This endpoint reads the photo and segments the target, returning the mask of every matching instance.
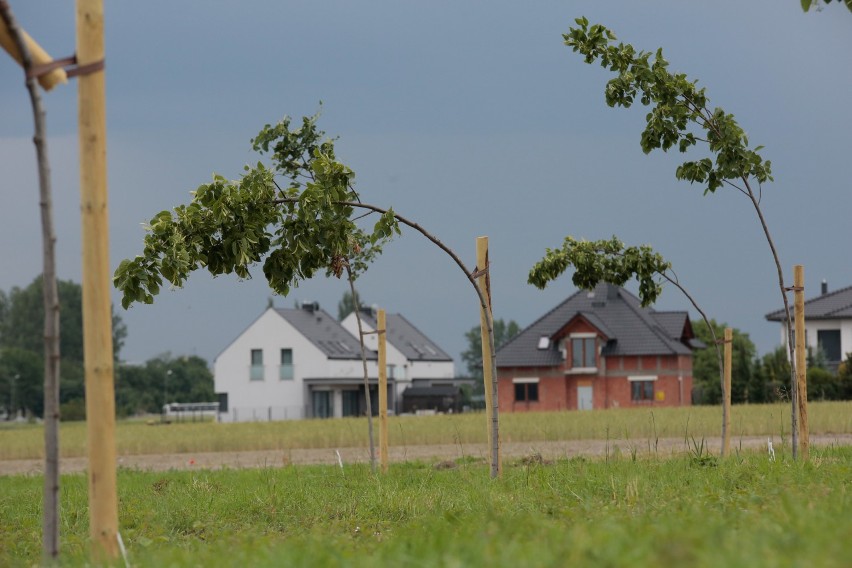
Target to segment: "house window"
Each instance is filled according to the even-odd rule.
[[[342,416],[346,417],[353,416],[358,416],[361,414],[360,409],[359,391],[355,390],[344,390],[342,393]]]
[[[312,409],[312,416],[315,418],[329,418],[333,416],[333,412],[331,391],[324,390],[324,391],[311,391]]]
[[[388,364],[386,370],[386,375],[388,379],[396,379],[396,372],[397,366],[393,364]]]
[[[817,338],[818,348],[824,352],[827,362],[834,363],[840,362],[842,358],[841,349],[840,330],[817,330]]]
[[[596,337],[571,337],[572,361],[572,367],[577,368],[594,368],[597,366],[596,361]]]
[[[280,380],[293,380],[294,376],[293,357],[292,349],[281,349],[280,354],[280,363],[279,376]]]
[[[261,349],[252,349],[251,352],[250,380],[255,381],[259,381],[264,379],[263,352]]]
[[[634,402],[648,402],[654,400],[654,383],[656,380],[656,376],[641,377],[627,377],[631,385],[631,400]]]
[[[515,389],[515,402],[536,402],[539,400],[538,395],[538,383],[519,383],[514,385]]]
[[[515,402],[538,402],[539,398],[539,379],[537,378],[513,378],[514,390],[514,398]]]

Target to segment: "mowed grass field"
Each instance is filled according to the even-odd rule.
[[[785,456],[771,462],[765,452],[742,452],[723,461],[697,452],[665,459],[620,457],[592,460],[573,458],[551,463],[528,459],[507,463],[501,479],[490,480],[486,466],[464,459],[443,468],[420,462],[393,464],[386,475],[372,474],[366,464],[207,471],[119,471],[120,532],[133,567],[201,566],[212,567],[346,566],[548,567],[575,566],[614,567],[719,567],[798,566],[849,567],[852,557],[852,447],[814,447],[810,463],[794,462]],[[37,476],[0,477],[0,567],[36,566],[40,557],[42,479]],[[88,566],[87,478],[80,474],[63,476],[61,516],[63,566]]]
[[[719,434],[719,407],[682,408],[502,415],[503,439],[526,441],[585,439],[634,440],[638,445],[664,436],[695,439],[688,452],[665,456],[656,452],[614,453],[596,459],[578,457],[547,461],[537,456],[505,461],[503,476],[493,481],[483,460],[468,458],[436,463],[414,461],[392,464],[386,475],[372,473],[367,464],[153,472],[123,468],[118,471],[120,532],[133,567],[190,566],[370,566],[713,566],[851,566],[852,555],[852,446],[812,447],[810,462],[793,461],[788,451],[779,452],[773,461],[765,451],[737,451],[725,460],[709,454],[699,440]],[[245,424],[196,423],[153,426],[121,421],[118,431],[119,453],[159,453],[231,450],[366,446],[365,419]],[[41,560],[42,477],[37,475],[0,476],[0,567],[34,566]],[[394,418],[391,422],[391,444],[482,443],[486,438],[483,414]],[[61,502],[62,566],[89,566],[87,480],[83,473],[62,476]],[[789,406],[735,406],[732,421],[733,437],[763,435],[786,439],[789,435]],[[42,429],[35,425],[0,428],[0,460],[41,456]],[[813,433],[836,434],[852,432],[852,403],[812,403],[811,424]],[[62,432],[63,455],[84,453],[85,424],[64,424]]]
[[[149,425],[143,422],[126,421],[118,422],[116,436],[119,455],[318,448],[367,447],[368,443],[366,418],[225,424],[209,423],[175,423],[167,425]],[[696,407],[600,410],[587,412],[501,413],[501,439],[507,442],[524,442],[590,439],[604,439],[640,442],[660,438],[707,438],[720,436],[721,408],[713,406]],[[484,413],[454,415],[405,417],[391,417],[389,421],[389,442],[391,446],[485,443],[487,434]],[[786,404],[771,405],[745,405],[733,407],[731,426],[733,445],[738,436],[771,436],[785,440],[790,434],[790,407]],[[0,426],[0,460],[43,458],[43,431],[40,425]],[[811,434],[852,434],[852,402],[818,402],[809,404]],[[62,423],[60,435],[61,456],[85,456],[85,423]]]

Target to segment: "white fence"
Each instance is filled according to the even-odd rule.
[[[302,419],[306,417],[306,412],[304,408],[300,406],[268,406],[266,407],[233,407],[229,408],[228,412],[222,412],[218,413],[218,418],[219,422],[260,422],[290,420]]]
[[[219,402],[198,402],[194,403],[171,403],[163,405],[162,416],[163,420],[169,422],[174,421],[181,422],[208,421],[216,418],[219,408]]]

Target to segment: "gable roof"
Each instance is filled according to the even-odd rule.
[[[688,320],[687,312],[657,312],[649,308],[643,308],[638,298],[623,288],[601,282],[594,290],[580,290],[555,307],[496,351],[498,367],[515,366],[557,366],[563,363],[562,353],[551,344],[547,349],[538,349],[540,338],[546,337],[550,339],[574,317],[581,315],[609,339],[601,352],[605,356],[638,355],[689,355],[692,351],[682,341]]]
[[[410,361],[452,361],[451,357],[436,344],[400,314],[386,314],[387,341],[397,349]],[[362,309],[360,313],[361,318],[373,329],[377,329],[377,321],[371,310]]]
[[[833,319],[852,318],[852,286],[818,296],[805,302],[805,319]],[[783,321],[786,319],[784,310],[780,309],[772,312],[765,316],[768,321]],[[791,305],[791,316],[794,311]]]
[[[360,344],[338,321],[325,311],[315,306],[291,309],[283,308],[274,308],[275,312],[289,323],[308,340],[325,354],[328,359],[335,359],[348,360],[361,358]],[[366,350],[367,359],[373,360],[377,358],[376,351]]]

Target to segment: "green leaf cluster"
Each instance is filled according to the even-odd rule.
[[[335,157],[334,142],[316,128],[317,115],[304,118],[295,128],[287,116],[275,125],[265,125],[252,143],[254,151],[271,156],[271,166],[259,162],[253,167],[246,166],[242,177],[234,182],[215,174],[212,181],[193,192],[191,202],[157,214],[148,225],[142,255],[121,262],[114,275],[114,284],[123,294],[122,305],[126,308],[135,302],[152,303],[164,282],[180,288],[194,269],[206,268],[213,276],[233,273],[242,278],[251,278],[250,268],[262,262],[263,274],[275,292],[285,295],[302,280],[310,278],[320,271],[339,277],[346,267],[357,277],[380,252],[382,244],[400,231],[392,210],[382,216],[369,233],[357,225],[352,213],[360,198],[353,188],[354,172]]]
[[[617,74],[606,85],[605,94],[607,105],[628,108],[638,99],[642,105],[652,107],[646,118],[646,126],[641,135],[641,147],[646,154],[658,148],[667,151],[673,147],[684,153],[700,142],[704,142],[714,158],[706,157],[684,162],[676,170],[677,178],[704,185],[705,193],[712,192],[732,180],[746,180],[752,177],[761,183],[771,180],[771,162],[759,156],[760,146],[750,150],[747,135],[732,115],[719,108],[710,109],[704,87],[700,88],[684,74],[671,72],[660,48],[654,53],[639,51],[629,44],[615,43],[616,37],[612,31],[599,24],[589,25],[587,18],[577,18],[576,25],[563,35],[565,44],[583,56],[586,63],[599,62],[601,66]]]
[[[570,266],[575,269],[571,280],[577,288],[592,289],[601,281],[622,286],[629,280],[635,277],[639,283],[639,296],[643,306],[647,306],[655,302],[662,290],[658,276],[670,269],[672,265],[648,245],[634,246],[627,246],[615,236],[608,240],[586,241],[567,236],[559,249],[547,249],[544,258],[535,264],[529,273],[528,282],[541,289],[565,272]]]

